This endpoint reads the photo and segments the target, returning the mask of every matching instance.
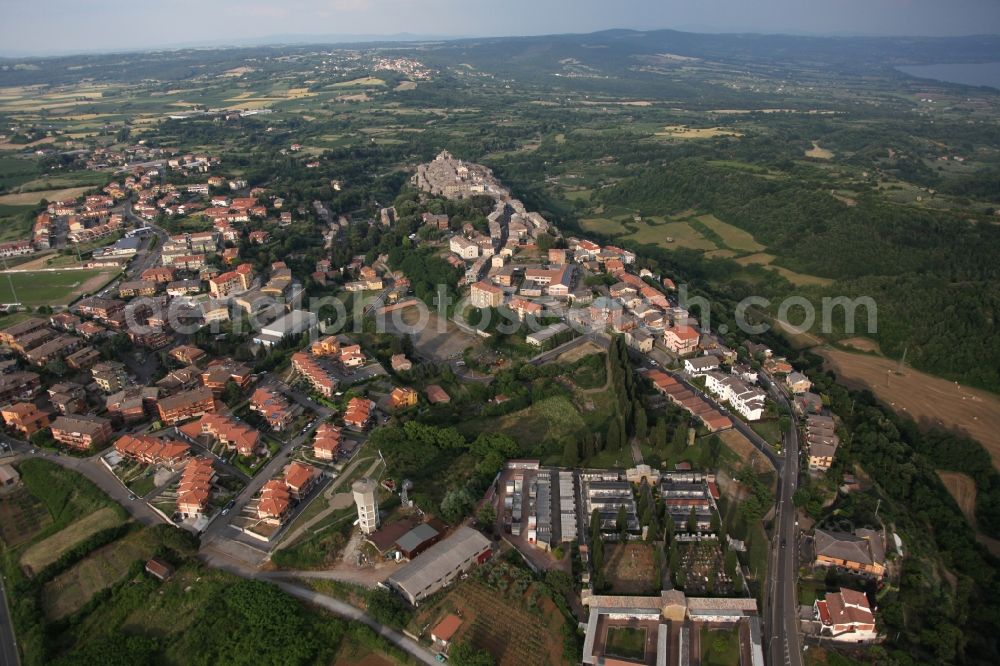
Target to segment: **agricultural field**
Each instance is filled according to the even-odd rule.
[[[427,632],[449,613],[459,614],[463,622],[453,641],[469,641],[473,646],[490,652],[498,666],[538,666],[566,663],[562,649],[564,617],[549,598],[541,594],[531,582],[531,574],[525,570],[511,568],[504,563],[496,563],[477,569],[470,579],[459,583],[455,588],[432,603],[421,608],[407,628],[415,633]],[[504,574],[507,570],[515,571],[513,575]]]
[[[834,283],[833,279],[799,273],[783,267],[772,264],[778,258],[774,255],[762,252],[752,254],[738,258],[736,262],[742,265],[759,265],[776,272],[796,286],[827,286]]]
[[[724,222],[710,214],[699,216],[695,219],[717,234],[721,239],[725,246],[734,251],[741,252],[761,252],[766,248],[754,239],[753,235],[731,224]]]
[[[26,307],[35,307],[43,305],[66,305],[82,295],[94,293],[110,281],[114,273],[104,269],[84,269],[80,270],[60,270],[29,272],[7,272],[7,279],[0,280],[0,303],[10,303],[19,302]],[[10,290],[12,282],[14,291]]]
[[[92,188],[91,186],[84,186],[80,187],[75,187],[59,189],[51,189],[31,191],[24,191],[14,194],[8,194],[0,195],[0,205],[22,206],[35,205],[44,199],[48,201],[58,201],[62,200],[75,199],[81,196]]]
[[[644,543],[627,543],[623,544],[605,544],[605,579],[610,586],[612,594],[653,594],[658,592],[661,588],[655,561],[654,546]]]
[[[42,605],[47,617],[52,620],[57,620],[70,616],[81,608],[98,593],[116,584],[125,578],[134,563],[147,561],[153,554],[156,544],[149,531],[142,530],[128,535],[100,548],[46,584],[42,592]]]
[[[30,572],[37,573],[56,561],[65,553],[94,535],[104,530],[116,527],[126,522],[120,512],[110,507],[105,507],[75,521],[58,532],[34,544],[25,550],[20,559],[21,565]]]
[[[655,133],[656,138],[669,139],[691,140],[694,139],[710,139],[720,137],[739,137],[743,135],[738,131],[721,127],[694,128],[684,125],[667,125],[662,130]]]
[[[610,235],[626,234],[630,232],[624,225],[622,219],[615,219],[599,217],[597,218],[584,218],[579,221],[582,228],[588,231],[601,234]]]
[[[994,466],[1000,469],[1000,397],[985,391],[971,388],[900,365],[898,361],[871,354],[860,354],[824,346],[812,350],[825,359],[824,367],[835,372],[839,381],[851,388],[869,390],[885,404],[919,422],[927,422],[946,428],[964,431],[984,445],[994,460]]]
[[[43,504],[26,489],[22,488],[0,496],[0,538],[6,548],[13,548],[29,541],[46,527],[53,520]]]

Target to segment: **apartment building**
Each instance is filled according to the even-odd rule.
[[[53,438],[62,445],[78,450],[84,451],[101,446],[109,440],[113,432],[111,422],[105,418],[88,415],[59,415],[51,425],[51,430]]]

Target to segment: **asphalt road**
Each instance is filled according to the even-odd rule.
[[[0,578],[0,609],[0,666],[19,666],[19,658],[14,631],[8,607],[5,588],[3,584],[2,578]]]
[[[793,419],[784,438],[784,463],[779,480],[777,508],[775,519],[776,526],[769,566],[767,605],[766,612],[769,662],[774,666],[801,666],[802,660],[798,628],[798,607],[796,591],[797,573],[797,539],[796,512],[792,498],[798,483],[799,464],[798,433]],[[771,384],[767,384],[771,395],[787,408],[790,402],[783,392]]]

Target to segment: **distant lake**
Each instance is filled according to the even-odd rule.
[[[902,72],[918,77],[953,83],[977,86],[988,86],[1000,89],[1000,62],[992,62],[990,63],[913,65],[896,67]]]

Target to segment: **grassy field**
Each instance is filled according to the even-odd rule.
[[[610,627],[607,632],[607,637],[605,647],[606,654],[631,660],[641,660],[645,657],[646,632],[645,628],[615,627]]]
[[[42,305],[66,305],[83,294],[95,292],[107,282],[114,273],[110,271],[99,269],[85,269],[83,270],[45,271],[17,273],[8,273],[8,279],[0,279],[0,303],[8,303],[19,302],[26,307],[34,307]],[[13,282],[14,292],[10,289]]]
[[[153,554],[156,545],[147,529],[128,535],[93,552],[84,559],[46,584],[42,593],[42,605],[47,617],[54,620],[62,619],[76,612],[99,592],[112,586],[125,578],[134,562],[148,560]]]
[[[6,547],[12,548],[29,541],[46,527],[52,520],[43,503],[26,490],[22,488],[6,495],[0,495],[0,539]]]
[[[21,556],[20,563],[31,572],[37,573],[58,560],[62,555],[98,532],[124,524],[124,518],[111,507],[105,507],[75,521],[58,532],[29,547]]]
[[[739,258],[734,261],[743,265],[749,265],[754,264],[763,266],[778,273],[784,277],[795,286],[826,286],[832,284],[834,280],[817,276],[798,273],[783,267],[772,265],[777,256],[767,253],[760,252]]]
[[[370,77],[362,77],[348,81],[344,81],[333,84],[328,87],[335,88],[361,87],[376,86],[381,86],[385,85],[385,81],[381,79],[368,76]]]
[[[834,158],[834,153],[827,149],[822,148],[817,141],[813,141],[811,149],[805,151],[805,156],[818,159],[828,160]]]
[[[765,246],[757,242],[752,235],[744,230],[720,220],[712,215],[700,215],[696,219],[714,232],[719,235],[725,245],[732,250],[743,252],[759,252],[765,249]]]
[[[728,629],[711,629],[703,625],[701,631],[701,663],[707,666],[729,666],[740,663],[739,635],[738,630]]]
[[[502,416],[497,421],[494,429],[509,435],[518,441],[535,441],[577,433],[585,427],[584,421],[577,410],[567,398],[557,396],[543,400],[525,409]]]
[[[8,194],[0,196],[0,204],[20,206],[27,205],[36,205],[43,199],[51,201],[71,199],[75,199],[93,187],[91,186],[83,186],[58,189],[48,189],[33,191],[29,191],[12,194]]]
[[[686,222],[669,222],[665,224],[656,225],[642,224],[637,231],[626,238],[641,243],[655,244],[667,249],[683,248],[708,251],[720,249],[716,244],[699,232]]]
[[[625,234],[630,231],[623,225],[622,220],[600,217],[595,218],[585,218],[580,220],[580,225],[586,230],[591,232],[610,235]],[[567,193],[571,195],[577,193]]]

